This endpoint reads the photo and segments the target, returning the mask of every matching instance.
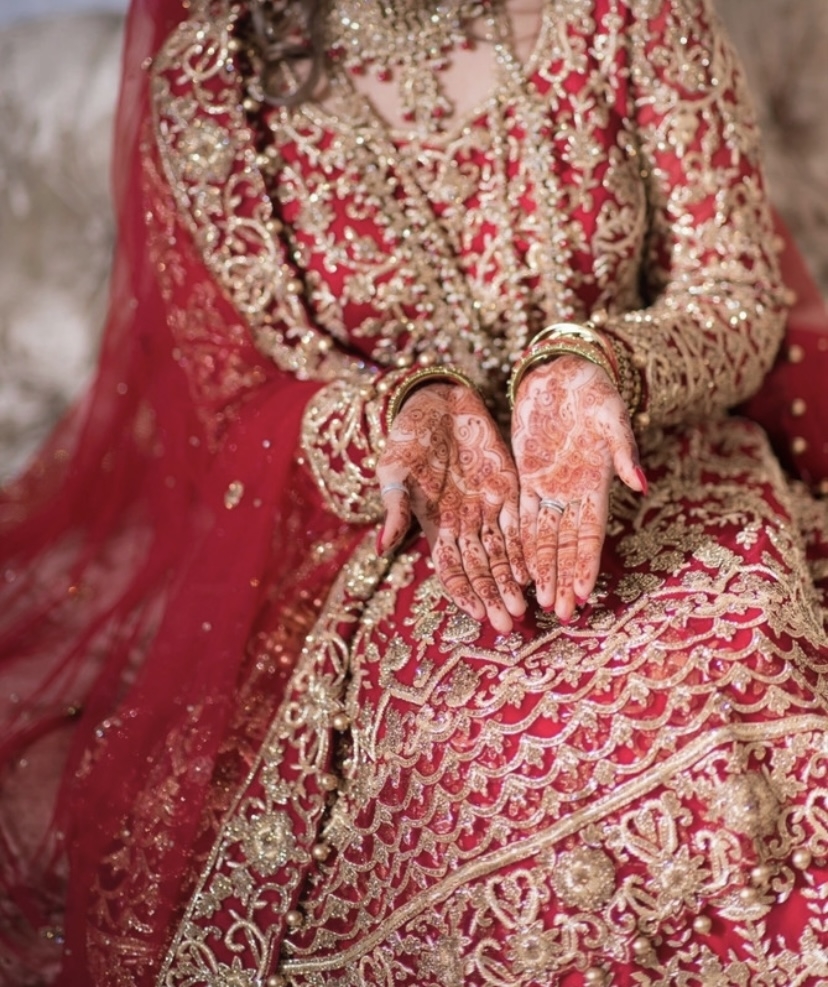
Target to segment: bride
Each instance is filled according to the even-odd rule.
[[[72,987],[314,985],[815,985],[828,981],[828,763],[825,504],[785,475],[760,425],[729,412],[749,399],[753,416],[768,419],[788,305],[758,159],[758,136],[738,65],[706,0],[460,0],[432,5],[372,0],[133,0],[116,137],[119,240],[106,335],[95,385],[0,502],[4,578],[0,630],[3,678],[2,945],[7,983]]]

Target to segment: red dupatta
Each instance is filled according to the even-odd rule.
[[[776,213],[775,223],[782,242],[781,265],[784,282],[793,293],[794,301],[789,312],[785,340],[775,364],[758,394],[740,410],[764,427],[782,464],[792,475],[801,479],[817,492],[828,496],[828,307],[813,279],[801,254],[781,218]]]
[[[327,538],[345,551],[357,533],[334,520],[297,486],[293,462],[302,410],[320,384],[298,381],[259,355],[237,310],[218,292],[189,235],[166,202],[159,170],[147,169],[145,140],[151,115],[147,62],[175,25],[187,16],[187,0],[134,0],[127,21],[123,80],[116,125],[114,187],[119,231],[106,329],[96,378],[89,393],[61,424],[22,478],[0,495],[3,582],[0,588],[0,667],[4,700],[0,754],[5,814],[0,820],[0,882],[3,887],[0,940],[17,978],[54,962],[42,933],[65,941],[59,984],[152,983],[197,864],[189,848],[209,850],[211,825],[235,773],[245,771],[244,740],[256,742],[256,724],[238,725],[239,693],[273,709],[313,613],[341,559],[337,552],[302,578],[294,578],[312,541]],[[251,668],[250,642],[260,628],[279,636],[277,665]],[[37,844],[20,836],[14,818],[35,799],[48,802]],[[183,313],[175,292],[205,298],[204,310]],[[59,902],[66,895],[66,928],[58,930]],[[64,891],[64,854],[69,859],[69,884]],[[300,507],[302,530],[292,530]]]

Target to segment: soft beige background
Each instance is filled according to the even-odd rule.
[[[112,109],[116,93],[121,21],[116,14],[62,15],[0,29],[0,333],[0,477],[14,474],[89,375],[104,305],[112,230],[108,193],[109,141]],[[794,231],[824,290],[828,294],[828,69],[828,0],[718,0],[720,9],[743,56],[763,121],[768,175],[775,200]]]

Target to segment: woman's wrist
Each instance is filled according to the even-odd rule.
[[[539,365],[551,362],[565,355],[577,356],[601,368],[620,391],[620,380],[617,365],[604,346],[587,336],[586,331],[565,333],[557,331],[557,327],[548,327],[534,339],[515,364],[508,384],[508,395],[510,407],[514,408],[519,387],[523,379],[531,370]],[[571,324],[565,324],[575,329],[584,329]]]
[[[509,406],[514,407],[520,383],[526,375],[539,365],[553,361],[567,354],[578,356],[602,368],[616,387],[633,421],[641,428],[650,423],[642,410],[644,393],[641,363],[621,344],[590,322],[582,324],[567,322],[553,324],[542,329],[530,342],[528,347],[515,363],[508,385]]]
[[[387,394],[384,417],[386,428],[389,432],[396,416],[412,393],[424,386],[437,384],[467,387],[477,393],[477,388],[472,380],[454,367],[441,365],[414,368],[407,374],[397,381]]]

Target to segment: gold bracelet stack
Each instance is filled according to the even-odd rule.
[[[590,322],[582,324],[568,322],[552,324],[540,331],[531,341],[530,346],[534,346],[542,342],[556,343],[560,341],[581,341],[585,344],[598,347],[612,366],[614,372],[612,376],[618,377],[618,359],[614,348],[608,339]]]
[[[464,385],[477,393],[477,388],[472,380],[462,372],[450,366],[435,365],[422,367],[414,370],[397,383],[389,395],[386,407],[385,418],[386,425],[389,430],[404,401],[414,389],[429,381],[443,380],[449,382]]]
[[[509,404],[513,409],[520,383],[527,372],[536,365],[553,360],[565,354],[577,355],[602,368],[616,387],[632,418],[637,415],[642,400],[643,384],[639,365],[623,346],[615,346],[607,336],[590,323],[582,324],[566,322],[553,324],[540,331],[532,340],[513,368],[508,387]]]
[[[508,387],[509,407],[514,408],[518,388],[525,374],[536,365],[553,360],[565,354],[577,355],[602,368],[620,391],[620,379],[615,355],[608,342],[592,328],[571,323],[561,323],[547,327],[535,336],[527,349],[518,360],[513,368]]]
[[[623,345],[619,345],[616,350],[618,362],[620,383],[619,390],[634,424],[643,428],[649,424],[649,416],[639,411],[642,405],[643,391],[643,381],[642,377],[643,363],[638,361]]]

